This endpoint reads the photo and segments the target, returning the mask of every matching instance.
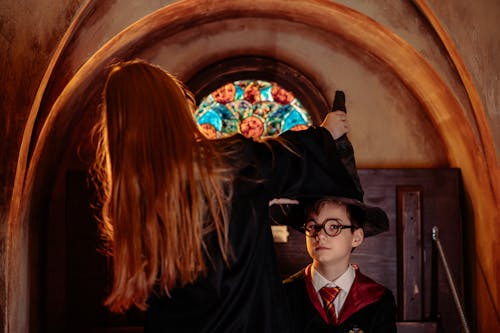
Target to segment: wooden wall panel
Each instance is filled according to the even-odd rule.
[[[397,226],[398,250],[398,289],[400,290],[398,302],[400,318],[406,321],[415,321],[422,320],[423,300],[422,291],[423,287],[422,278],[424,269],[423,265],[422,218],[422,190],[420,187],[405,186],[396,188],[397,194]]]

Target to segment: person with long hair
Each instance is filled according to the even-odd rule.
[[[99,187],[101,202],[100,231],[112,258],[113,272],[112,287],[105,303],[113,312],[122,312],[134,306],[146,311],[145,332],[288,332],[290,323],[275,256],[267,205],[272,198],[289,197],[310,192],[319,193],[335,188],[352,188],[351,180],[346,177],[334,177],[337,173],[348,174],[337,154],[334,140],[348,131],[344,112],[328,113],[322,125],[298,132],[289,131],[274,139],[256,141],[239,134],[224,139],[210,140],[203,135],[195,121],[193,114],[195,103],[192,95],[180,81],[163,69],[142,60],[113,63],[109,70],[102,95],[101,117],[95,129],[99,139],[94,170]]]

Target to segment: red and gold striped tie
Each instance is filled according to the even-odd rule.
[[[319,292],[321,297],[323,301],[323,305],[328,318],[330,324],[336,324],[337,322],[337,317],[334,305],[334,301],[338,294],[339,294],[340,288],[338,287],[324,287],[319,290]]]

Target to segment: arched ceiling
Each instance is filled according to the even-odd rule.
[[[113,58],[129,59],[150,46],[191,27],[227,19],[254,17],[265,20],[279,19],[306,25],[333,35],[365,51],[377,59],[393,72],[422,105],[445,143],[449,164],[462,170],[465,185],[472,202],[474,219],[477,223],[477,233],[483,237],[481,242],[477,244],[477,254],[481,256],[491,251],[491,246],[499,233],[494,227],[497,216],[498,193],[500,185],[495,183],[483,154],[492,154],[490,150],[485,151],[474,135],[473,130],[465,117],[460,104],[442,79],[417,51],[385,27],[371,19],[347,7],[328,1],[298,1],[262,0],[242,1],[220,0],[216,2],[208,2],[201,0],[188,0],[177,2],[148,15],[125,29],[111,39],[87,60],[64,88],[51,108],[36,142],[32,142],[32,132],[25,133],[21,150],[13,197],[20,198],[11,208],[10,214],[8,260],[9,270],[8,275],[9,291],[18,290],[28,284],[27,280],[13,278],[20,272],[27,271],[25,262],[15,256],[26,251],[27,233],[30,215],[30,203],[36,202],[35,193],[48,181],[50,169],[56,165],[65,148],[64,142],[81,107],[95,103],[102,85],[98,83],[103,81],[104,69]],[[19,318],[25,312],[26,302],[8,297],[8,320],[14,332]],[[495,286],[492,263],[486,263],[487,278],[490,286]],[[35,102],[30,118],[34,121],[39,110]],[[33,148],[33,153],[29,159],[30,144]],[[51,77],[46,77],[45,85]],[[493,290],[494,297],[499,294]]]

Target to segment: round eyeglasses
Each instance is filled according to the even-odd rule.
[[[306,236],[311,237],[316,237],[318,233],[322,230],[330,237],[334,237],[340,234],[343,229],[356,229],[356,227],[351,225],[343,225],[334,219],[329,219],[322,224],[318,224],[314,221],[309,221],[304,224],[302,228],[305,232]]]

